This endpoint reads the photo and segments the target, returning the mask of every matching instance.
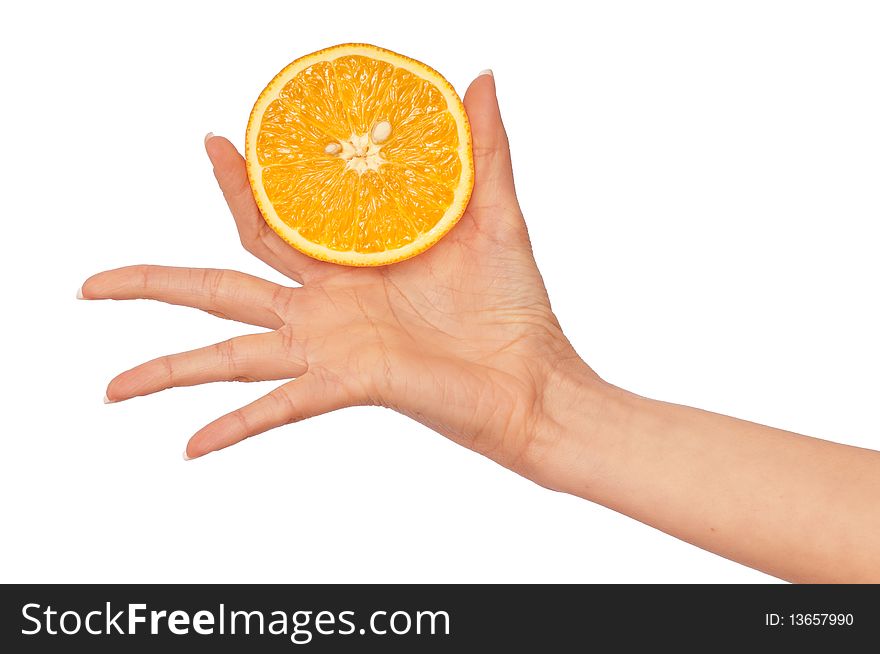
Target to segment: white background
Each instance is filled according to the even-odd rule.
[[[250,330],[193,310],[145,302],[76,302],[79,283],[96,271],[134,263],[229,267],[281,281],[280,276],[242,250],[201,145],[207,130],[225,135],[241,146],[251,104],[270,77],[295,57],[338,42],[369,41],[436,66],[462,93],[481,68],[493,67],[512,147],[519,194],[555,310],[578,352],[607,380],[636,392],[853,444],[880,448],[877,227],[880,210],[880,16],[874,2],[803,2],[405,3],[404,2],[152,3],[137,11],[122,3],[16,3],[5,8],[0,34],[2,158],[2,451],[0,455],[0,580],[124,582],[453,582],[761,582],[773,580],[585,501],[545,490],[387,410],[351,409],[290,426],[188,464],[180,456],[187,438],[208,421],[265,393],[275,384],[224,384],[176,390],[107,407],[101,401],[105,385],[116,373],[158,355],[194,348]]]

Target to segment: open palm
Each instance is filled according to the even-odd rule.
[[[100,273],[87,280],[80,292],[85,299],[151,299],[195,307],[231,319],[270,328],[270,332],[239,337],[194,351],[162,357],[121,374],[107,388],[108,401],[114,402],[172,387],[228,380],[292,379],[260,399],[209,424],[192,437],[185,452],[187,458],[198,457],[272,428],[347,406],[373,404],[389,407],[416,419],[452,439],[528,476],[532,445],[554,368],[579,360],[558,326],[531,252],[526,227],[515,196],[508,144],[497,105],[493,76],[483,74],[471,84],[464,101],[471,122],[476,170],[475,187],[467,210],[457,226],[433,248],[409,260],[380,268],[351,268],[314,260],[287,245],[263,220],[251,194],[242,157],[227,139],[209,136],[205,145],[246,249],[303,286],[292,289],[235,271],[136,266]]]

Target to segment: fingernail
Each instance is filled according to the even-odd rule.
[[[80,299],[84,299],[84,296],[82,291],[82,287],[80,287],[77,291],[76,298],[82,300]]]
[[[183,453],[183,460],[186,461],[192,460],[192,458],[188,456],[186,448],[185,449]]]
[[[204,139],[204,143],[207,144],[207,142],[215,136],[213,132],[208,132],[205,137]]]
[[[481,71],[478,76],[489,75],[487,76],[494,77],[493,71],[490,69],[484,69],[486,70]]]
[[[106,393],[105,394],[103,400],[104,404],[110,404],[115,402],[111,400],[110,400]]]

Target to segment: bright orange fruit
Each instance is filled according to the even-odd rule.
[[[462,102],[451,85],[437,72],[418,61],[372,45],[344,43],[303,57],[286,66],[261,93],[250,115],[246,139],[247,172],[256,201],[267,223],[292,246],[317,259],[355,266],[379,266],[412,257],[433,245],[454,226],[465,210],[472,190],[474,174],[469,123]]]

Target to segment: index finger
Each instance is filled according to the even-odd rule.
[[[289,245],[268,226],[255,202],[247,175],[245,160],[228,139],[210,134],[205,138],[205,148],[214,168],[215,176],[235,221],[241,241],[248,251],[283,274],[301,283],[323,263],[307,256]]]
[[[78,297],[89,300],[108,299],[122,300],[135,299],[149,299],[200,309],[221,317],[273,329],[279,328],[285,323],[275,310],[293,290],[244,273],[228,270],[172,267],[149,265],[136,265],[103,272],[90,277],[82,286]]]

